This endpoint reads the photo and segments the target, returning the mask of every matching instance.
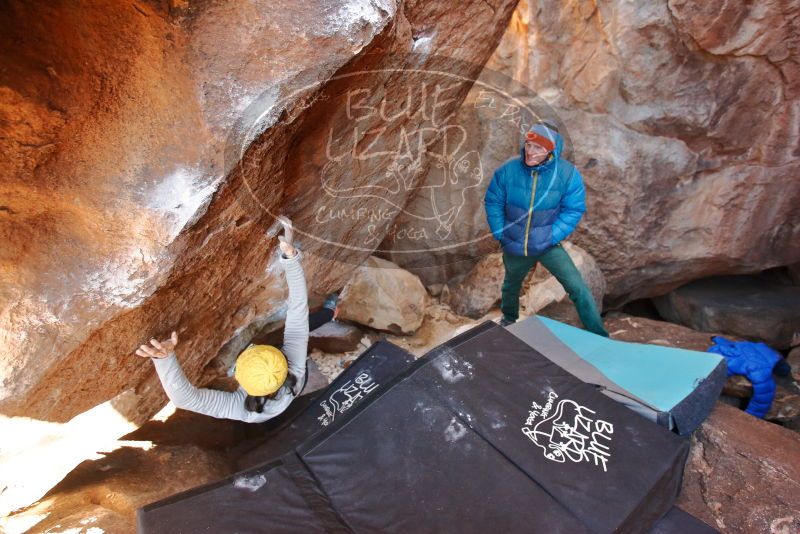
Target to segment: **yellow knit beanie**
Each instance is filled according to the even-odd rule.
[[[263,345],[252,345],[240,354],[236,362],[235,377],[244,390],[251,396],[262,396],[269,395],[277,391],[285,382],[288,372],[288,362],[280,350],[273,346]]]

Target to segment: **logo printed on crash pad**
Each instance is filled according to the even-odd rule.
[[[543,407],[532,401],[531,409],[521,432],[542,449],[545,458],[559,463],[572,462],[590,462],[606,471],[611,454],[611,444],[614,425],[596,417],[596,412],[569,399],[559,399],[556,391],[551,391]]]
[[[320,406],[325,412],[317,418],[322,426],[326,426],[333,422],[337,413],[343,413],[350,409],[352,406],[374,390],[379,386],[367,372],[363,372],[357,376],[354,380],[349,380],[341,387],[332,393],[328,399],[321,401]]]

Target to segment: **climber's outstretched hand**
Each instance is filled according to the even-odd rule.
[[[278,236],[279,242],[280,240],[279,246],[284,255],[289,258],[295,256],[296,250],[293,245],[294,231],[292,222],[287,216],[279,216],[277,219],[283,227],[284,235]]]
[[[150,340],[152,347],[145,344],[140,346],[140,348],[136,350],[136,354],[142,357],[157,358],[161,359],[166,357],[173,352],[178,342],[177,332],[173,331],[169,339],[159,342],[154,338]]]

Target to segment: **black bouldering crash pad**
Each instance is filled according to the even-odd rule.
[[[501,327],[487,323],[427,354],[390,383],[383,384],[351,409],[281,457],[221,481],[147,506],[138,512],[140,532],[484,532],[650,532],[671,508],[679,488],[688,442],[601,394],[595,387],[582,382]]]
[[[412,354],[389,342],[382,341],[376,343],[361,355],[324,390],[298,397],[283,414],[261,425],[256,430],[258,435],[239,446],[233,454],[239,468],[244,469],[277,458],[336,421],[345,417],[348,411],[379,388],[407,370],[415,359]]]

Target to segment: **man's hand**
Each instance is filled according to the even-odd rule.
[[[174,351],[178,341],[177,333],[174,330],[171,335],[170,339],[160,342],[154,338],[150,340],[152,347],[145,344],[135,351],[138,356],[162,359],[166,357]]]
[[[283,227],[284,235],[278,236],[279,242],[280,240],[279,246],[282,252],[287,258],[291,258],[295,256],[297,252],[293,245],[294,233],[293,225],[290,219],[285,216],[279,216],[277,219]]]

